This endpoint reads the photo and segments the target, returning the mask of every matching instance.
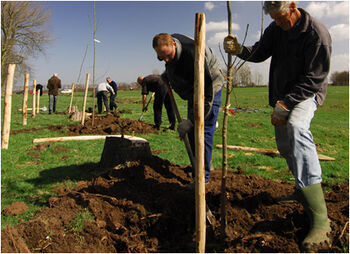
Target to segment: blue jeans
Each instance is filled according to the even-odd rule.
[[[300,189],[310,185],[321,183],[322,179],[322,172],[312,134],[310,130],[309,130],[311,122],[318,105],[314,97],[313,97],[297,104],[291,111],[289,116],[287,125],[281,126],[275,126],[275,135],[277,147],[281,155],[285,158],[289,168],[295,178],[295,182],[296,188]]]
[[[210,170],[212,155],[212,151],[214,134],[216,127],[217,118],[218,118],[219,109],[221,102],[221,98],[222,90],[221,90],[215,94],[212,107],[210,112],[204,121],[204,132],[205,154],[205,182],[208,183],[210,176]],[[194,157],[195,153],[194,130],[188,133],[188,136],[192,151]],[[193,106],[188,103],[188,118],[193,120]],[[192,174],[194,175],[194,168]]]
[[[54,112],[56,112],[56,105],[58,96],[56,95],[49,95],[49,113]]]

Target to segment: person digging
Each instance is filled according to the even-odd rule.
[[[168,129],[175,130],[176,121],[174,112],[168,92],[168,85],[162,81],[160,75],[149,75],[145,77],[143,76],[138,76],[137,82],[142,88],[141,92],[142,96],[142,111],[147,110],[146,102],[147,96],[150,91],[155,93],[155,97],[153,105],[154,115],[154,124],[155,122],[154,128],[159,130],[162,122],[162,109],[164,103],[167,113],[168,118],[170,125]]]
[[[280,201],[294,199],[301,202],[310,219],[310,228],[306,237],[302,242],[301,246],[304,251],[313,252],[329,247],[331,239],[329,237],[331,230],[330,224],[327,214],[327,209],[321,185],[322,173],[316,149],[310,129],[311,121],[318,106],[322,104],[326,96],[327,84],[327,76],[329,72],[332,47],[329,33],[325,26],[304,10],[297,7],[296,2],[290,1],[266,1],[263,6],[265,14],[269,14],[274,21],[265,30],[260,40],[251,47],[241,46],[234,35],[227,36],[224,40],[224,48],[226,52],[237,56],[242,59],[253,62],[262,62],[271,57],[269,81],[269,103],[273,108],[270,122],[274,125],[277,147],[281,155],[285,158],[289,168],[295,178],[295,192],[292,196],[281,198]]]

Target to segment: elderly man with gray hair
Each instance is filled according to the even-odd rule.
[[[327,84],[327,77],[329,73],[331,53],[331,38],[327,29],[321,22],[315,19],[303,9],[297,7],[297,3],[293,1],[266,1],[263,8],[266,14],[270,15],[273,21],[265,30],[260,40],[250,47],[240,45],[236,37],[232,35],[227,36],[224,41],[224,48],[226,52],[252,62],[262,62],[271,57],[269,76],[269,103],[273,108],[270,122],[274,125],[277,148],[286,161],[290,170],[294,174],[296,189],[292,196],[282,198],[278,201],[285,201],[289,199],[295,199],[302,203],[310,219],[310,231],[302,243],[302,248],[306,251],[318,251],[328,247],[330,243],[329,235],[331,229],[327,213],[327,209],[321,185],[322,173],[316,149],[310,129],[310,125],[317,107],[323,103],[326,96]]]

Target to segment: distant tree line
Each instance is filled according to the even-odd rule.
[[[330,79],[332,83],[329,85],[340,86],[348,86],[349,84],[349,71],[345,71],[341,72],[333,72],[331,75]]]

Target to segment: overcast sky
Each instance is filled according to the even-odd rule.
[[[96,1],[96,38],[99,42],[96,46],[96,62],[95,83],[103,82],[105,77],[109,76],[118,83],[123,82],[134,82],[139,75],[148,75],[156,70],[160,72],[164,71],[164,63],[157,60],[156,55],[152,47],[152,38],[157,34],[162,32],[173,33],[181,33],[194,38],[195,14],[199,12],[204,12],[206,17],[206,40],[207,46],[211,47],[223,63],[218,44],[222,42],[227,33],[227,14],[226,1],[136,1]],[[47,1],[41,3],[51,14],[51,20],[48,26],[52,33],[54,41],[49,45],[45,56],[41,55],[37,59],[32,59],[31,64],[34,70],[29,80],[35,79],[46,87],[47,80],[56,72],[65,85],[77,82],[80,68],[86,47],[88,47],[87,55],[83,67],[79,83],[84,83],[86,73],[90,73],[92,80],[93,52],[93,1]],[[316,18],[322,21],[329,30],[333,41],[333,50],[331,62],[331,73],[335,71],[348,71],[349,67],[349,2],[336,1],[324,2],[299,1],[298,6],[304,9]],[[259,39],[262,22],[262,7],[260,1],[231,1],[233,33],[237,35],[239,42],[243,40],[247,24],[249,24],[248,34],[245,45],[251,45]],[[267,85],[269,59],[263,63],[250,64],[254,82],[255,73],[260,73]],[[264,15],[264,30],[271,22],[269,15]],[[18,85],[22,85],[24,80],[19,80]]]

